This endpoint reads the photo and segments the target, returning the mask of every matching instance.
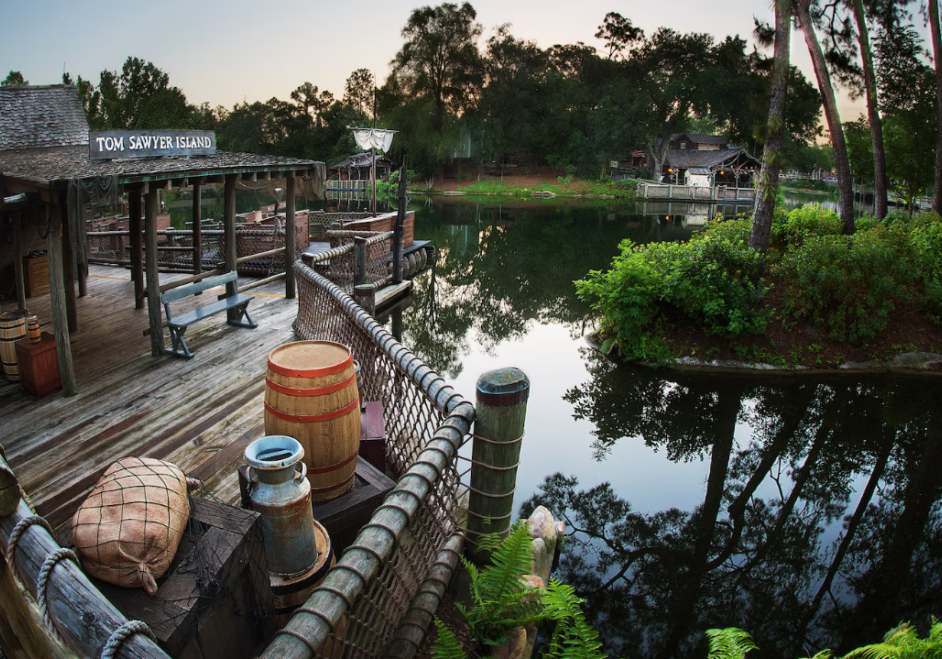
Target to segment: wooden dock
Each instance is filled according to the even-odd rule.
[[[247,444],[264,435],[263,418],[264,377],[268,353],[277,346],[296,339],[291,326],[297,314],[297,300],[285,300],[283,282],[275,282],[253,290],[249,310],[259,327],[253,330],[228,326],[222,314],[191,327],[185,337],[196,358],[188,360],[167,356],[151,357],[149,339],[142,334],[148,326],[147,309],[134,310],[134,287],[126,269],[91,265],[87,296],[77,299],[79,330],[70,336],[79,395],[66,399],[58,391],[36,400],[17,383],[0,382],[0,441],[20,482],[40,514],[56,527],[65,523],[104,470],[118,458],[134,455],[168,460],[206,483],[208,493],[232,505],[240,499],[236,472]],[[50,322],[49,295],[28,299],[29,311],[37,314],[45,327]],[[214,296],[211,290],[199,297],[180,302],[181,307],[205,305]],[[161,278],[171,282],[175,274]]]

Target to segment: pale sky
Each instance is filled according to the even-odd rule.
[[[401,30],[411,11],[422,2],[394,0],[321,1],[279,0],[275,2],[168,0],[157,3],[122,0],[0,0],[0,76],[18,69],[31,84],[59,84],[63,69],[96,82],[102,69],[118,70],[129,55],[148,60],[169,74],[171,84],[180,88],[192,104],[205,102],[230,108],[237,102],[289,98],[290,92],[306,80],[341,97],[345,80],[354,69],[369,68],[381,83],[389,71],[389,62],[402,45]],[[472,2],[487,37],[498,24],[511,23],[514,36],[536,41],[540,47],[579,41],[598,47],[603,45],[593,37],[608,11],[617,11],[650,34],[661,25],[683,32],[710,32],[718,38],[738,34],[752,43],[753,15],[771,22],[771,0],[729,0],[717,3],[688,0],[657,2],[526,0],[479,0]],[[815,82],[801,32],[794,32],[792,42],[792,61]],[[843,97],[841,112],[844,121],[856,119],[864,104]]]

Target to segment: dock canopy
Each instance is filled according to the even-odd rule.
[[[311,160],[215,150],[215,137],[206,155],[188,155],[185,148],[170,155],[106,159],[90,157],[89,128],[78,89],[70,85],[0,87],[0,213],[11,215],[15,250],[1,259],[13,262],[17,286],[18,308],[26,309],[20,230],[29,223],[36,224],[36,234],[46,242],[53,327],[64,395],[74,395],[75,387],[69,333],[79,327],[75,306],[75,278],[78,273],[78,297],[84,296],[87,273],[85,223],[81,213],[86,200],[115,204],[126,194],[131,238],[131,267],[136,286],[136,306],[148,300],[152,354],[163,354],[163,333],[159,300],[160,287],[157,269],[157,190],[194,189],[194,217],[198,217],[199,191],[204,184],[224,184],[225,271],[236,270],[235,189],[286,189],[285,263],[293,264],[296,254],[294,217],[296,193],[312,198],[322,198],[326,176],[324,163]],[[180,139],[165,137],[162,144],[207,146],[207,139],[190,139],[180,130]],[[289,264],[285,276],[287,297],[294,297],[293,271]],[[217,273],[194,273],[193,281]],[[141,136],[151,136],[162,131],[139,131]],[[146,295],[143,279],[146,247]],[[136,134],[129,144],[142,143]]]

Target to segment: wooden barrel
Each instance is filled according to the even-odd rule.
[[[352,353],[345,345],[325,341],[302,341],[283,345],[270,353],[266,378],[265,407],[265,435],[285,435],[297,439],[302,445],[314,502],[323,502],[342,496],[353,486],[360,438],[360,410]]]
[[[18,382],[20,378],[15,346],[16,341],[26,336],[26,326],[25,319],[28,312],[22,311],[13,311],[0,314],[0,355],[6,377],[11,381]]]

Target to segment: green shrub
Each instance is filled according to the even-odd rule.
[[[786,283],[783,303],[786,311],[794,316],[828,328],[830,336],[838,341],[866,342],[877,336],[886,326],[889,316],[899,303],[913,298],[915,292],[912,286],[917,276],[909,258],[911,251],[905,232],[879,226],[872,229],[860,231],[851,236],[827,235],[813,235],[802,238],[800,246],[792,247],[785,255],[780,267]]]
[[[625,240],[621,245],[622,254],[613,261],[612,269],[604,273],[597,271],[590,272],[585,280],[576,282],[577,291],[582,299],[589,301],[602,318],[602,329],[618,347],[625,358],[659,360],[667,357],[667,349],[658,327],[674,312],[680,312],[710,333],[732,337],[763,332],[767,320],[764,308],[759,304],[766,290],[760,278],[762,255],[747,246],[748,233],[740,220],[716,223],[711,231],[695,235],[688,243],[651,243],[641,246]]]
[[[923,308],[935,322],[942,322],[942,224],[939,220],[939,216],[933,213],[919,218],[914,222],[909,238],[913,251],[913,260],[924,288],[924,295],[922,301]]]
[[[842,231],[842,225],[838,213],[815,206],[803,206],[788,212],[785,224],[786,241],[792,247],[800,245],[806,240],[813,236],[840,235]]]

